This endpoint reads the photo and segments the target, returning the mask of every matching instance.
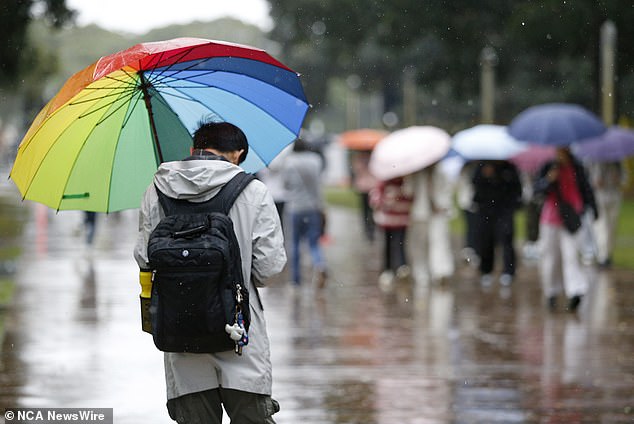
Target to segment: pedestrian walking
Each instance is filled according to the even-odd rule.
[[[620,160],[613,162],[608,162],[592,163],[587,165],[591,185],[594,188],[595,198],[599,212],[599,217],[594,223],[593,227],[596,240],[597,256],[597,262],[600,267],[607,268],[611,266],[614,247],[615,234],[622,201],[622,192],[623,188],[627,182],[628,177],[626,169],[624,165]]]
[[[261,304],[258,300],[256,286],[263,286],[267,279],[281,271],[286,261],[282,231],[272,197],[264,184],[256,180],[247,185],[238,197],[229,212],[241,252],[243,277],[253,298],[250,304],[251,322],[249,332],[250,342],[240,357],[232,351],[216,353],[163,353],[167,391],[167,407],[170,417],[179,423],[203,422],[221,424],[224,408],[232,422],[251,422],[274,423],[272,416],[280,407],[271,396],[272,380],[269,342]],[[192,156],[180,161],[165,162],[161,164],[144,196],[140,211],[139,235],[134,254],[141,271],[148,269],[148,242],[150,234],[164,214],[158,200],[157,190],[174,199],[183,199],[193,203],[206,201],[214,197],[227,182],[242,171],[238,166],[246,157],[248,150],[246,135],[237,127],[226,122],[202,123],[194,134]]]
[[[437,163],[415,173],[408,177],[413,185],[413,196],[408,233],[408,252],[410,257],[413,276],[417,282],[443,282],[453,275],[455,269],[449,225],[452,214],[452,198],[453,188],[447,176]]]
[[[301,254],[303,242],[307,243],[312,263],[313,272],[318,287],[322,288],[326,285],[327,271],[325,258],[320,245],[320,239],[324,231],[324,206],[322,188],[321,174],[324,167],[323,159],[318,153],[311,151],[308,142],[301,138],[296,140],[293,150],[285,160],[283,172],[284,182],[287,192],[286,208],[290,223],[291,241],[291,276],[293,286],[302,284],[301,259]]]
[[[524,260],[536,261],[539,257],[539,248],[538,244],[539,236],[539,223],[542,204],[542,198],[538,196],[533,196],[533,182],[535,179],[535,175],[525,171],[520,173],[520,177],[522,182],[523,194],[522,196],[524,204],[525,220],[525,239],[522,251]]]
[[[587,210],[592,211],[596,220],[598,212],[593,191],[582,164],[574,158],[569,148],[557,148],[557,158],[545,164],[539,173],[534,186],[534,193],[544,198],[540,221],[539,235],[540,239],[540,271],[544,293],[549,309],[554,310],[557,306],[557,298],[563,289],[568,301],[567,309],[571,312],[576,311],[588,289],[589,285],[587,274],[583,270],[579,258],[580,249],[578,237],[582,231],[566,229],[565,219],[569,216],[580,216]],[[573,212],[563,211],[567,204]]]
[[[383,288],[388,288],[392,283],[394,277],[407,278],[411,273],[406,254],[406,235],[410,220],[410,213],[413,200],[411,185],[405,183],[405,177],[399,177],[384,181],[379,181],[370,193],[370,203],[373,209],[374,222],[384,231],[384,266],[379,278],[379,285]]]
[[[351,167],[352,173],[352,186],[359,196],[360,202],[360,207],[364,233],[366,240],[373,241],[375,237],[375,224],[369,200],[369,192],[376,184],[376,179],[369,170],[368,166],[371,155],[371,151],[356,151],[352,150],[350,154]]]
[[[84,211],[84,227],[86,234],[86,243],[91,246],[93,243],[96,230],[97,218],[97,213],[92,211]]]
[[[279,216],[282,227],[284,230],[284,210],[287,194],[284,183],[283,170],[283,158],[282,153],[270,163],[268,167],[262,169],[255,175],[266,185],[274,200],[274,203]]]
[[[460,253],[463,260],[468,264],[478,266],[479,264],[479,255],[477,251],[477,223],[476,208],[473,199],[474,192],[473,185],[473,177],[478,161],[468,161],[462,167],[459,174],[456,185],[456,202],[463,214],[465,229],[463,247]]]
[[[494,269],[494,262],[496,245],[502,246],[503,269],[499,280],[502,285],[506,286],[510,285],[514,277],[516,269],[516,254],[514,246],[514,214],[521,204],[522,188],[518,171],[514,164],[504,160],[479,161],[473,177],[474,195],[473,199],[476,209],[478,252],[480,258],[479,269],[481,276],[481,283],[485,286],[490,285],[493,280],[492,273]]]

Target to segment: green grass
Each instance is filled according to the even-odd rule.
[[[352,190],[348,188],[344,187],[328,187],[325,191],[324,195],[327,203],[334,206],[340,206],[350,208],[358,208],[360,204],[358,195]]]
[[[628,199],[623,202],[617,227],[617,234],[615,242],[614,261],[614,265],[617,267],[621,267],[630,269],[634,269],[634,200]]]
[[[15,285],[13,281],[8,279],[0,279],[0,308],[10,303],[11,299],[12,300],[15,288]]]
[[[615,268],[634,269],[634,199],[627,199],[623,202],[617,226],[617,234],[615,242],[615,248],[613,260]],[[357,194],[352,190],[348,188],[336,187],[328,187],[325,191],[326,202],[330,205],[352,208],[358,208],[359,202]],[[523,211],[519,211],[515,216],[516,239],[520,241],[525,240],[525,215]],[[463,217],[459,214],[452,220],[451,229],[454,234],[463,234],[465,227]]]

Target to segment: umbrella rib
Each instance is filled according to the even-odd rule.
[[[171,93],[161,93],[161,95],[169,95],[178,98],[183,98],[184,101],[188,99],[199,104],[208,110],[216,115],[224,121],[225,119],[218,112],[211,109],[206,105],[197,99],[194,98],[181,91],[174,88],[176,92],[177,91],[183,95],[184,97],[177,96]],[[268,111],[258,108],[260,110],[264,113],[271,117],[274,121],[278,122],[282,127],[292,133],[294,132],[287,127],[279,120],[275,116],[271,115]],[[243,97],[231,92],[218,88],[218,89],[240,98],[253,105],[253,103]],[[250,147],[261,159],[262,157],[253,146]]]
[[[174,71],[174,73],[169,75],[165,75],[166,71],[162,71],[161,75],[153,75],[152,79],[147,80],[152,83],[154,87],[161,85],[165,80],[172,79],[180,81],[190,81],[197,78],[218,72],[217,70],[209,70],[203,73],[200,73],[182,78],[177,76],[185,71],[190,69],[183,69],[181,70]]]
[[[179,58],[174,61],[169,65],[154,74],[154,72],[158,70],[160,66],[160,63],[166,52],[161,52],[155,64],[150,68],[145,70],[151,70],[153,74],[153,78],[147,81],[153,85],[156,80],[160,77],[163,77],[164,73],[171,70],[174,65],[181,63],[180,60],[186,56],[199,46],[192,46],[182,51],[179,55],[174,55]],[[179,70],[176,72],[180,72],[183,70]]]
[[[109,97],[113,97],[120,98],[122,94],[126,94],[129,92],[133,92],[135,88],[126,87],[128,88],[116,90],[116,92],[102,96],[97,98],[83,99],[74,101],[69,103],[70,106],[80,105],[82,104],[91,103],[108,98]],[[114,89],[107,89],[111,91]],[[105,87],[101,89],[106,89]],[[97,90],[96,88],[92,90]]]
[[[124,100],[121,105],[116,108],[115,113],[121,106],[125,105],[125,101],[127,97],[128,93],[134,93],[135,90],[129,89],[122,93],[118,93],[118,97],[112,101],[99,107],[92,109],[78,116],[78,119],[86,117],[92,114],[100,111],[105,108],[109,108],[120,100]],[[107,117],[111,116],[111,114],[107,114],[109,115],[105,118],[100,120],[99,123],[103,122]],[[105,96],[99,99],[107,98]]]
[[[215,88],[231,95],[238,97],[242,99],[246,102],[256,107],[277,122],[283,127],[289,129],[281,121],[271,114],[266,110],[260,108],[252,102],[246,98],[235,93],[216,86],[212,86]],[[189,99],[203,106],[207,109],[211,110],[205,104],[198,100],[190,96],[178,89],[180,87],[169,87],[186,97],[177,96],[171,93],[162,92],[163,95],[168,95],[185,100]],[[213,87],[211,86],[203,86],[205,87],[200,87],[201,89]],[[192,88],[190,87],[182,87],[185,88]]]
[[[141,98],[141,96],[139,95],[137,96],[133,96],[135,99],[134,104],[127,110],[131,111],[135,109]],[[132,117],[132,113],[131,112],[126,114],[126,117],[124,121],[121,126],[121,128],[124,128]]]
[[[116,113],[123,107],[125,107],[128,103],[129,105],[128,101],[123,101],[123,102],[98,121],[95,125],[95,126],[99,125],[105,121]],[[113,106],[116,102],[116,101],[111,103],[107,106]],[[86,117],[85,116],[87,115],[83,115],[78,118]],[[91,111],[90,113],[93,113],[97,111],[96,109],[95,111]],[[136,96],[131,96],[134,97]]]

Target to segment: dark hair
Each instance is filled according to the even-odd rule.
[[[242,163],[246,158],[249,148],[246,136],[240,128],[228,122],[200,122],[198,129],[194,132],[193,141],[193,149],[200,149],[211,148],[221,153],[226,153],[234,151],[244,150],[237,163]]]
[[[294,143],[293,150],[293,151],[298,152],[310,151],[310,146],[308,142],[301,138],[297,138]]]

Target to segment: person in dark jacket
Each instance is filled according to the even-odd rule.
[[[479,268],[481,275],[481,282],[485,287],[492,283],[492,272],[494,268],[495,246],[501,244],[503,251],[503,268],[499,283],[506,286],[510,285],[514,277],[516,268],[516,253],[513,245],[514,239],[514,214],[521,204],[522,188],[518,171],[512,163],[502,160],[491,160],[478,162],[473,178],[474,195],[473,200],[476,208],[477,236],[477,252],[480,258]]]
[[[559,208],[560,201],[568,203],[579,216],[589,210],[593,212],[595,219],[598,218],[598,211],[593,191],[583,166],[571,153],[568,148],[558,148],[556,159],[545,164],[539,173],[534,185],[534,195],[542,196],[544,200],[540,220],[540,271],[544,293],[547,298],[547,304],[552,311],[556,308],[557,298],[563,287],[564,292],[568,299],[568,311],[572,312],[576,311],[588,289],[588,279],[582,268],[579,258],[579,241],[576,236],[582,232],[578,230],[573,233],[566,229]]]

